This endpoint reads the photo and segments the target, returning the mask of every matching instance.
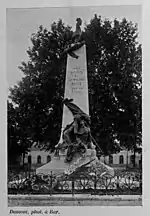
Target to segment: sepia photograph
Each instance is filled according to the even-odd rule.
[[[28,216],[29,212],[20,212],[13,207],[54,206],[142,206],[143,199],[142,168],[142,155],[143,151],[142,138],[142,5],[109,5],[108,6],[74,7],[9,8],[6,11],[6,53],[7,99],[7,187],[8,205],[11,215],[23,214]],[[43,215],[42,209],[31,211],[31,215]],[[58,214],[56,210],[52,209],[45,214]]]

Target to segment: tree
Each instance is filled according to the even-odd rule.
[[[105,155],[119,151],[123,147],[133,148],[137,142],[141,145],[141,46],[137,41],[137,26],[131,22],[129,22],[124,18],[121,22],[115,19],[112,23],[108,19],[102,20],[100,16],[95,15],[85,27],[83,33],[83,37],[86,43],[87,51],[87,62],[88,76],[89,94],[90,112],[92,124],[91,128],[93,136],[103,151]],[[23,62],[20,68],[24,74],[23,79],[16,85],[10,89],[10,98],[18,107],[20,115],[24,117],[22,124],[28,137],[35,141],[39,147],[52,151],[59,140],[61,127],[62,115],[62,99],[64,92],[64,87],[66,67],[66,57],[60,58],[61,54],[68,44],[72,44],[72,31],[70,26],[65,26],[61,19],[51,25],[51,31],[40,26],[37,32],[31,35],[32,46],[28,50],[29,61],[27,63]]]
[[[29,148],[31,143],[27,134],[21,121],[22,117],[22,115],[20,118],[20,111],[19,113],[17,107],[15,108],[12,103],[8,101],[7,104],[8,112],[7,110],[8,118],[7,124],[8,132],[8,163],[10,166],[19,164],[19,157],[23,155],[28,152]],[[23,161],[24,163],[24,160]]]
[[[135,148],[136,144],[141,144],[141,70],[141,47],[137,42],[137,26],[123,18],[121,22],[114,20],[113,24],[108,20],[102,21],[100,17],[95,16],[95,17],[87,27],[86,31],[88,34],[87,38],[91,41],[93,37],[93,43],[88,47],[90,55],[92,55],[88,70],[93,72],[89,75],[93,76],[89,78],[90,84],[89,88],[91,105],[91,113],[95,112],[98,115],[93,115],[93,132],[97,133],[97,138],[103,147],[106,154],[117,150],[119,146],[131,149]],[[97,120],[99,115],[99,121]],[[99,125],[101,125],[101,130],[99,126]]]
[[[20,152],[19,146],[17,142],[18,142],[18,138],[16,132],[16,126],[15,115],[15,111],[12,104],[8,102],[8,122],[7,127],[8,125],[8,131],[7,129],[8,133],[8,164],[15,163],[16,163],[16,160]]]

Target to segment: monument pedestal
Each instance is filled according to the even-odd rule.
[[[47,174],[51,174],[51,172],[58,174],[65,173],[65,171],[69,170],[72,166],[72,165],[76,163],[79,158],[79,161],[77,165],[75,166],[80,167],[89,163],[92,161],[97,160],[96,153],[95,149],[87,149],[87,151],[84,156],[84,157],[79,154],[76,155],[70,163],[65,163],[65,160],[66,154],[59,154],[61,155],[57,157],[53,156],[51,162],[48,163],[36,169],[36,174],[40,174],[40,173],[45,175]]]
[[[62,174],[64,173],[69,175],[76,171],[77,168],[80,168],[84,166],[88,167],[93,166],[99,172],[101,176],[105,174],[107,174],[111,176],[114,176],[114,169],[110,167],[98,160],[95,149],[87,149],[87,151],[84,156],[84,157],[79,154],[76,155],[71,162],[72,163],[65,163],[65,160],[66,154],[63,154],[58,157],[53,156],[52,159],[52,161],[36,169],[36,174],[41,174],[48,175],[52,173],[53,174],[57,175]],[[78,160],[79,158],[79,161],[76,166],[75,163],[76,162],[78,161]],[[74,165],[75,167],[73,168]]]

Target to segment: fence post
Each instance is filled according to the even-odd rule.
[[[119,175],[117,175],[117,182],[116,184],[117,194],[120,188],[119,185]]]
[[[142,194],[142,172],[140,172],[140,178],[139,180],[140,184],[140,188]]]
[[[52,197],[52,179],[53,175],[52,177],[52,172],[51,170],[50,179],[50,194]]]
[[[94,193],[96,194],[97,181],[96,172],[95,170],[94,181]]]
[[[72,179],[72,196],[74,196],[74,178],[72,177],[71,181]]]

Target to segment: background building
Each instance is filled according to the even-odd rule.
[[[123,150],[118,153],[107,156],[101,156],[100,159],[101,161],[110,166],[118,168],[124,168],[128,166],[129,167],[133,167],[134,161],[134,153],[131,151]],[[52,156],[48,151],[40,150],[40,149],[36,147],[32,147],[29,153],[27,154],[26,154],[24,162],[25,164],[30,166],[32,169],[36,169],[36,168],[41,166],[51,161]],[[141,160],[142,158],[141,153],[136,153],[135,156],[135,166],[139,168],[142,162]],[[23,163],[22,160],[21,163]]]

